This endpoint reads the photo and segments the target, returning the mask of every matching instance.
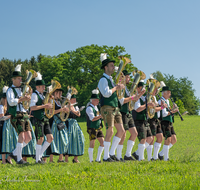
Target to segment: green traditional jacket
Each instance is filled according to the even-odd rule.
[[[87,126],[88,128],[92,128],[99,129],[100,127],[100,119],[95,121],[91,121],[86,113],[87,117]],[[89,106],[92,108],[95,118],[97,116],[97,112],[94,108],[94,106],[93,108],[90,104]]]
[[[144,109],[144,110],[140,112],[136,112],[136,120],[146,121],[144,120],[148,119],[146,117],[146,109]],[[141,106],[145,104],[145,102],[143,102],[143,101],[140,97],[140,102]]]
[[[33,116],[38,119],[41,120],[44,118],[44,109],[39,109],[41,110],[37,110],[33,111]],[[38,100],[36,104],[38,106],[43,105],[43,101],[37,92],[36,91],[33,93],[36,93],[38,98]]]

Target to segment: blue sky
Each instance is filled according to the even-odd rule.
[[[167,74],[172,74],[177,78],[186,77],[193,82],[193,87],[196,91],[195,95],[200,97],[199,81],[200,59],[200,0],[194,0],[190,1],[186,0],[131,0],[127,1],[109,0],[94,1],[88,0],[85,1],[77,0],[70,1],[66,0],[36,0],[32,1],[22,0],[10,0],[8,1],[0,1],[0,25],[1,29],[0,36],[0,59],[7,58],[12,60],[17,59],[28,59],[41,53],[44,55],[56,55],[70,50],[74,50],[79,47],[93,44],[113,46],[117,45],[126,47],[127,53],[131,54],[133,64],[148,75],[153,72],[158,70]]]

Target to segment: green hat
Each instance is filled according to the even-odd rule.
[[[115,60],[107,59],[106,59],[102,61],[102,64],[101,69],[103,69],[107,64],[111,62],[115,63]]]
[[[36,86],[45,85],[45,84],[44,80],[36,80]]]
[[[162,92],[167,91],[171,91],[171,90],[168,86],[164,86],[162,89]]]
[[[71,99],[74,98],[76,98],[76,95],[74,93],[71,97]]]
[[[22,77],[21,72],[19,71],[14,71],[12,77],[12,78],[17,77]]]
[[[144,82],[139,82],[138,85],[138,87],[144,86]]]
[[[128,75],[132,74],[130,72],[129,74],[127,70],[124,70],[122,71],[125,76]]]
[[[97,94],[99,94],[99,90],[98,89],[94,89],[93,91],[92,89],[92,94],[90,99],[99,99],[99,95]]]
[[[56,90],[58,91],[62,91],[63,94],[64,92],[65,91],[61,88]]]

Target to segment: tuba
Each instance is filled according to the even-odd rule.
[[[37,73],[33,70],[28,71],[27,69],[26,71],[27,77],[24,83],[23,89],[22,92],[22,97],[26,96],[24,95],[30,95],[30,97],[32,93],[32,89],[30,85],[29,84],[32,79],[36,77],[37,77]],[[26,110],[29,109],[30,103],[30,101],[24,101],[22,102],[23,106]]]
[[[134,80],[131,86],[130,91],[130,96],[134,96],[132,95],[136,94],[136,90],[137,86],[140,81],[140,80],[144,80],[146,77],[145,73],[141,71],[137,70],[139,71],[135,70],[137,71],[133,71]],[[129,106],[129,111],[132,111],[133,110],[135,105],[135,101],[131,100],[129,103],[128,108]]]
[[[62,112],[60,112],[60,119],[65,122],[68,118],[69,116],[71,103],[70,102],[70,98],[66,97],[64,97],[61,105],[62,108],[66,106],[69,108],[69,112],[68,113]],[[71,97],[74,93],[75,95],[79,93],[78,92],[76,89],[77,88],[71,87],[68,86],[68,93],[66,94],[71,94]]]
[[[45,115],[50,119],[52,117],[53,117],[55,110],[55,99],[52,97],[51,96],[53,92],[57,89],[60,89],[61,87],[60,83],[59,82],[55,80],[51,80],[51,86],[47,87],[47,92],[45,96],[44,103],[45,104],[50,103],[52,104],[52,108],[49,109],[45,108]]]
[[[156,88],[160,87],[160,82],[155,79],[148,79],[146,83],[147,83],[148,87],[147,99],[147,103],[151,103],[150,102],[156,103],[155,96],[154,98],[153,93],[155,89]],[[151,108],[153,107],[147,107],[147,113],[149,118],[152,119],[154,117],[155,113],[155,107]]]
[[[125,65],[131,62],[131,60],[130,59],[122,56],[117,57],[121,60],[120,61],[119,67],[115,78],[115,82],[117,85],[120,81],[121,84],[125,84],[123,85],[126,86],[126,80],[124,75],[122,71],[123,71],[125,66],[127,66]],[[116,91],[118,98],[118,99],[122,99],[123,98],[125,93],[125,89],[121,89],[123,90],[118,90]]]

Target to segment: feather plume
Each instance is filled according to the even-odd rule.
[[[105,60],[106,58],[107,60],[107,53],[101,53],[100,58],[101,62]]]
[[[114,69],[116,73],[118,71],[119,67],[115,66],[115,69]]]
[[[144,80],[141,80],[139,81],[144,83]]]
[[[99,90],[95,89],[92,91],[92,94],[99,94]]]
[[[165,86],[166,86],[164,82],[162,80],[160,83],[160,88],[164,87]]]
[[[42,76],[38,70],[37,74],[37,78],[36,76],[35,81],[40,80],[42,80]]]
[[[150,79],[154,79],[153,74],[150,74]]]
[[[20,64],[15,67],[15,71],[21,72],[21,65],[23,64]]]

